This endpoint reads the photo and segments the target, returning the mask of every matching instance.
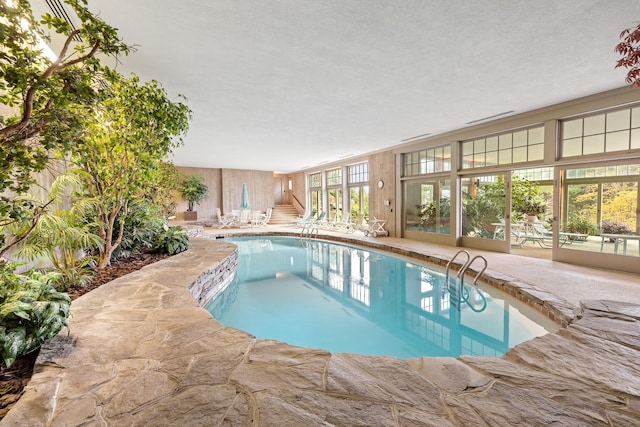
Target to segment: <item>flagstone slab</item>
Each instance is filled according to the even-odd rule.
[[[614,301],[585,301],[578,309],[528,284],[525,292],[538,298],[538,304],[553,306],[574,321],[567,328],[518,345],[501,358],[463,356],[459,358],[413,358],[373,357],[292,346],[279,341],[258,339],[242,331],[223,326],[200,306],[228,282],[238,257],[234,244],[194,238],[188,251],[146,267],[103,286],[73,302],[69,334],[63,333],[43,346],[26,392],[0,423],[4,426],[146,426],[388,426],[545,425],[579,426],[640,425],[640,306]],[[500,287],[517,286],[501,276],[495,279]]]

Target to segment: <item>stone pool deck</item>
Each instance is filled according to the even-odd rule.
[[[235,257],[235,247],[222,241],[196,237],[188,251],[111,282],[73,302],[69,336],[63,333],[42,348],[33,377],[21,399],[1,422],[2,426],[433,426],[591,425],[614,426],[640,425],[640,304],[599,300],[581,301],[580,308],[536,285],[493,273],[494,282],[528,298],[530,303],[551,308],[570,325],[558,332],[520,344],[501,358],[480,357],[399,359],[388,357],[372,357],[295,347],[277,341],[259,340],[239,330],[224,327],[199,306],[197,300],[206,299],[207,287],[220,285],[231,275]],[[612,299],[616,297],[616,289],[610,289]],[[547,282],[556,281],[547,272]]]

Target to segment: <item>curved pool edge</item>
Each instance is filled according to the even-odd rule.
[[[500,272],[488,268],[484,273],[481,280],[495,288],[515,298],[519,301],[533,308],[564,328],[574,321],[580,314],[580,309],[564,299],[524,281],[518,280]],[[357,239],[344,235],[319,235],[317,240],[324,240],[352,245],[383,251],[435,265],[445,268],[450,259],[443,255],[425,253],[405,248],[387,245],[382,241]],[[214,239],[221,241],[225,238],[256,237],[264,236],[293,237],[299,238],[299,233],[278,231],[246,232],[240,233],[226,232],[224,237],[203,235],[200,237]],[[467,274],[474,278],[478,272],[472,268],[468,268]],[[455,271],[460,268],[460,264],[455,262],[451,265]]]
[[[241,331],[224,327],[195,302],[189,287],[206,271],[212,271],[234,251],[229,244],[213,245],[209,239],[193,239],[190,250],[113,281],[73,302],[70,336],[60,335],[43,347],[34,375],[22,398],[0,423],[6,425],[108,424],[113,425],[337,425],[426,425],[513,424],[546,425],[554,422],[570,425],[639,424],[639,372],[633,360],[638,360],[640,307],[619,302],[583,301],[582,316],[563,330],[520,344],[501,358],[480,357],[399,359],[338,353],[290,346],[279,342],[256,339]]]

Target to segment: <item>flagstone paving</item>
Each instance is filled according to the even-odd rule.
[[[558,310],[570,324],[557,332],[520,344],[500,358],[480,357],[399,359],[390,357],[373,357],[290,346],[281,342],[257,339],[246,333],[222,325],[200,306],[218,288],[224,286],[233,273],[238,255],[233,244],[195,237],[188,251],[124,276],[73,301],[69,336],[63,333],[44,346],[37,361],[36,370],[22,398],[0,423],[4,426],[337,426],[480,426],[544,425],[581,426],[640,425],[640,306],[631,303],[589,300],[576,309],[560,298],[543,298],[546,305],[560,304]],[[504,286],[524,287],[527,294],[546,294],[543,290],[519,281],[506,285],[507,276],[495,279]]]

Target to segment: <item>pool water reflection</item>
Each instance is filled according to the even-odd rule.
[[[277,237],[261,238],[227,239],[239,246],[238,268],[235,280],[206,307],[225,326],[238,328],[261,338],[283,341],[293,345],[324,349],[334,352],[348,352],[371,355],[385,355],[401,357],[478,355],[499,356],[516,344],[558,329],[557,325],[533,309],[488,286],[465,286],[462,292],[449,292],[454,283],[446,284],[443,274],[427,266],[372,250],[321,241]],[[461,294],[457,299],[451,296]]]

